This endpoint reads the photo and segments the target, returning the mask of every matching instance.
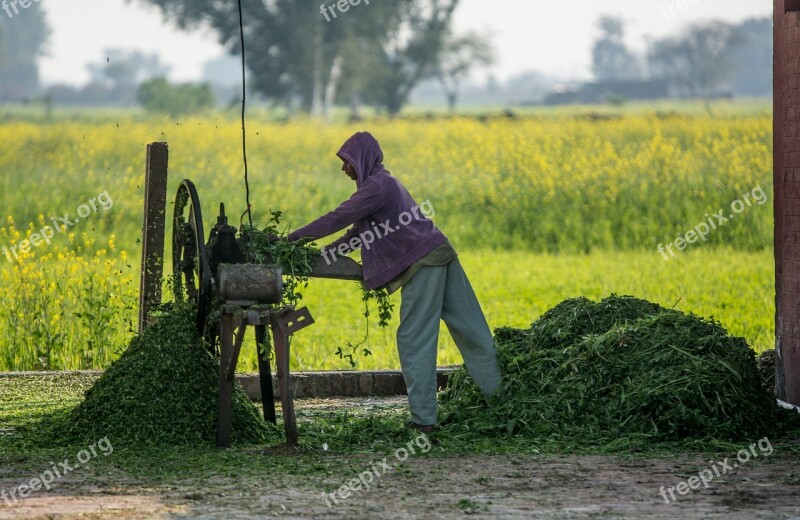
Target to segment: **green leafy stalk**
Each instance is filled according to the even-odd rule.
[[[394,305],[390,303],[389,296],[385,289],[370,290],[366,289],[362,286],[362,299],[365,307],[363,315],[366,319],[365,334],[364,338],[358,343],[354,344],[347,342],[345,348],[341,346],[337,347],[336,355],[341,359],[346,359],[350,363],[351,367],[356,368],[355,357],[359,349],[362,348],[362,353],[365,357],[373,354],[368,348],[370,307],[369,303],[372,299],[377,301],[379,313],[379,327],[388,327],[391,318]]]
[[[281,266],[283,273],[283,298],[281,304],[295,306],[303,299],[302,291],[307,287],[313,264],[314,257],[319,256],[321,252],[311,241],[301,241],[291,242],[287,240],[285,231],[280,228],[282,212],[272,210],[268,224],[263,229],[251,231],[245,228],[242,232],[246,251],[252,262]],[[372,354],[368,347],[369,330],[370,301],[374,300],[378,307],[379,326],[387,328],[392,316],[393,306],[390,302],[388,293],[384,289],[368,290],[362,286],[362,300],[365,306],[363,316],[367,319],[364,339],[356,344],[347,341],[346,347],[337,347],[336,355],[341,359],[347,359],[352,367],[356,367],[355,358],[359,349],[365,357]]]
[[[246,251],[254,263],[258,263],[274,265],[281,267],[283,274],[283,305],[296,306],[302,299],[303,295],[301,291],[307,287],[313,263],[313,257],[320,255],[320,250],[309,240],[292,242],[287,240],[284,232],[279,229],[282,212],[274,210],[267,225],[261,230],[254,230],[251,235],[249,230],[245,228],[242,233],[244,239]]]

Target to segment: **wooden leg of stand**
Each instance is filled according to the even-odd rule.
[[[234,329],[233,322],[233,316],[229,314],[223,314],[221,319],[220,338],[220,362],[218,384],[218,410],[217,443],[217,447],[229,447],[231,442],[231,424],[233,381],[229,380],[226,376],[233,352]]]
[[[289,346],[288,339],[283,333],[277,324],[273,324],[272,328],[276,354],[277,370],[285,432],[288,445],[295,446],[298,444],[298,437],[295,412],[294,411],[289,368]]]
[[[272,373],[269,359],[264,359],[259,349],[261,345],[269,341],[266,331],[266,326],[256,326],[256,338],[258,358],[260,389],[261,389],[262,406],[265,420],[277,425],[274,397]]]

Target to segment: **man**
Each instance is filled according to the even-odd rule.
[[[376,139],[365,131],[350,137],[337,154],[343,162],[343,170],[357,185],[357,192],[335,210],[289,235],[290,242],[306,238],[319,239],[351,226],[345,235],[323,249],[324,257],[336,259],[335,255],[361,248],[364,282],[368,289],[385,288],[391,293],[401,288],[400,324],[397,333],[398,352],[408,392],[411,420],[407,426],[425,433],[432,432],[436,422],[436,368],[439,325],[442,318],[462,355],[470,374],[488,400],[497,393],[500,377],[492,335],[477,299],[453,247],[443,233],[419,211],[419,207],[404,186],[384,168],[382,151]]]

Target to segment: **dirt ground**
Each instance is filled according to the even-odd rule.
[[[706,489],[700,482],[682,496],[675,486],[711,468],[723,469],[723,458],[697,454],[655,458],[613,456],[491,455],[412,457],[400,462],[390,456],[391,471],[377,471],[368,489],[362,485],[345,498],[325,494],[349,483],[348,477],[333,477],[345,461],[366,471],[379,468],[382,458],[368,453],[323,457],[327,477],[311,472],[304,475],[272,475],[265,481],[259,476],[240,474],[181,479],[173,483],[144,485],[122,472],[76,471],[58,481],[50,491],[41,490],[10,505],[0,498],[0,519],[102,519],[117,520],[163,518],[198,519],[313,518],[364,519],[386,518],[397,519],[437,518],[620,519],[800,519],[800,454],[782,454],[777,448],[711,478]],[[0,490],[10,490],[31,477],[30,473],[0,466]],[[404,406],[404,398],[387,399],[355,399],[334,401],[335,406],[363,406],[371,403],[386,406]],[[295,457],[290,450],[254,448],[246,453],[246,457]],[[332,406],[332,400],[309,400],[297,403],[300,410]],[[675,500],[665,501],[672,486]],[[736,463],[735,457],[725,462],[732,466]]]
[[[659,490],[661,486],[673,486],[711,465],[703,458],[629,460],[605,456],[545,456],[539,457],[491,456],[432,459],[410,459],[392,472],[380,477],[371,488],[358,490],[346,499],[325,500],[323,488],[309,487],[307,479],[288,477],[278,485],[241,489],[234,479],[222,479],[203,490],[186,482],[153,490],[128,486],[123,482],[92,483],[72,478],[50,492],[40,492],[12,506],[0,506],[0,519],[34,518],[57,519],[221,518],[227,519],[276,517],[291,518],[461,518],[467,515],[476,518],[586,519],[595,518],[665,519],[669,518],[800,519],[800,458],[778,459],[775,453],[773,458],[752,461],[730,474],[714,479],[707,489],[691,490],[684,496],[675,493],[677,500],[667,505]],[[9,488],[14,484],[8,478],[0,479],[0,487]],[[324,488],[335,488],[334,482]]]

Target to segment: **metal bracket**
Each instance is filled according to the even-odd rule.
[[[246,332],[247,322],[243,313],[237,313],[234,317],[233,327],[236,331],[233,345],[233,349],[230,360],[226,360],[221,356],[220,362],[223,363],[229,362],[225,370],[225,380],[231,382],[235,379],[235,372],[245,333]]]
[[[276,318],[277,323],[284,335],[288,337],[301,330],[311,325],[315,322],[307,307],[303,307],[303,308],[289,312]]]

